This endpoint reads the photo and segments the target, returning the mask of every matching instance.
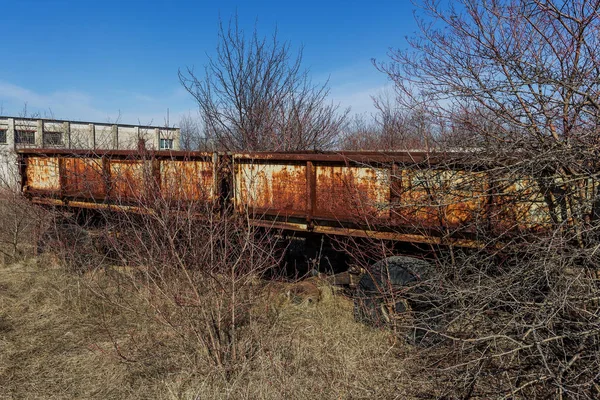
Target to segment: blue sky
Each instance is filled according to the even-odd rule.
[[[250,32],[256,20],[260,35],[269,35],[277,25],[280,40],[290,41],[293,47],[304,46],[304,67],[309,69],[314,83],[329,80],[331,100],[358,113],[373,111],[370,95],[378,93],[388,84],[386,77],[372,66],[370,58],[385,59],[389,47],[405,48],[405,38],[416,30],[412,12],[414,6],[407,0],[373,1],[252,1],[72,0],[0,0],[2,14],[0,48],[3,60],[0,64],[0,115],[20,115],[27,102],[27,111],[62,119],[100,121],[114,121],[120,116],[121,123],[164,124],[168,108],[171,125],[176,124],[180,115],[197,112],[194,100],[180,85],[176,72],[189,66],[201,72],[208,56],[215,53],[219,17],[227,20],[237,12],[241,26]]]

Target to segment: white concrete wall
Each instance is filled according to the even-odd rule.
[[[18,168],[17,157],[14,151],[10,150],[2,149],[0,152],[0,189],[11,189],[19,187],[20,179],[18,172]]]
[[[57,147],[79,149],[106,149],[137,150],[139,138],[145,140],[147,149],[159,149],[160,138],[173,139],[174,150],[178,150],[180,133],[179,128],[172,128],[111,124],[71,121],[48,120],[5,117],[0,117],[0,130],[7,130],[7,136],[11,136],[14,144],[14,136],[13,131],[35,131],[35,143],[31,145],[17,144],[17,147],[23,146],[32,147],[44,147],[43,136],[42,132],[52,132],[61,133],[62,145],[51,147]],[[11,123],[15,130],[9,132]]]
[[[17,156],[14,150],[14,142],[15,120],[12,118],[0,118],[0,129],[6,132],[6,143],[0,143],[0,188],[5,189],[13,189],[19,187],[20,179],[18,173],[18,165]]]

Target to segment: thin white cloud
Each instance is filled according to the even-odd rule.
[[[90,94],[79,91],[57,91],[46,94],[40,93],[11,83],[0,81],[0,103],[2,107],[2,114],[18,116],[23,114],[26,106],[28,115],[35,114],[47,118],[104,122],[117,122],[133,124],[164,125],[168,121],[170,126],[177,123],[181,116],[195,110],[195,106],[191,98],[187,98],[181,88],[176,88],[170,93],[162,97],[158,97],[140,93],[122,91],[115,95],[121,103],[105,101],[116,105],[114,109],[106,109],[97,105],[98,101]]]
[[[116,100],[108,99],[106,94],[101,98],[85,92],[74,90],[43,93],[0,80],[0,102],[2,114],[18,116],[22,114],[25,103],[29,114],[35,113],[43,117],[60,119],[105,122],[118,122],[132,124],[157,125],[161,126],[167,123],[171,126],[177,125],[182,115],[197,114],[197,106],[192,96],[181,86],[174,87],[171,91],[161,96],[117,90],[108,95]],[[351,108],[351,114],[371,113],[376,111],[371,98],[384,90],[387,85],[380,77],[365,74],[363,68],[349,68],[331,74],[329,83],[330,89],[329,101],[340,105],[341,109]]]
[[[0,101],[3,105],[3,113],[13,115],[21,115],[26,107],[28,114],[37,113],[43,116],[53,116],[57,118],[72,119],[80,119],[103,120],[111,115],[92,106],[92,98],[88,94],[77,91],[56,91],[49,94],[43,94],[9,83],[0,81]]]
[[[336,69],[326,76],[322,74],[317,82],[328,80],[330,88],[330,97],[333,102],[340,105],[342,109],[349,107],[351,108],[351,114],[368,114],[376,112],[372,98],[388,88],[389,84],[385,75],[375,69],[375,67],[369,62],[366,61]]]
[[[339,104],[341,109],[345,109],[349,107],[351,114],[362,114],[366,113],[369,114],[376,111],[372,100],[372,96],[376,95],[378,91],[382,89],[381,85],[373,88],[357,88],[356,90],[348,89],[342,89],[332,88],[330,94],[331,99],[335,104]]]

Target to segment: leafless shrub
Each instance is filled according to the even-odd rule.
[[[46,214],[39,208],[33,205],[18,192],[12,188],[0,188],[0,252],[4,258],[4,262],[15,262],[32,256],[36,254],[36,241],[46,221]]]
[[[450,156],[445,163],[398,165],[393,197],[402,200],[391,205],[389,226],[380,228],[416,234],[432,244],[410,249],[413,258],[389,257],[407,250],[392,242],[350,241],[345,243],[356,264],[368,271],[359,283],[355,305],[358,318],[379,326],[387,325],[415,345],[412,356],[417,360],[410,369],[415,388],[421,388],[420,395],[472,398],[596,398],[599,393],[597,372],[600,368],[600,318],[597,245],[593,239],[597,234],[597,223],[588,218],[583,231],[573,226],[573,220],[555,214],[556,204],[547,200],[552,194],[531,177],[539,173],[533,160],[505,159],[501,165],[498,158],[479,153],[476,161],[471,154]],[[563,185],[555,184],[553,193],[568,193]],[[431,266],[420,265],[425,258]],[[383,260],[372,266],[373,259]]]
[[[422,384],[422,374],[432,374],[436,389],[445,395],[467,398],[595,398],[598,394],[597,380],[598,360],[598,288],[588,269],[575,267],[572,259],[558,255],[543,242],[528,247],[534,254],[521,253],[501,264],[483,261],[479,253],[457,257],[453,263],[448,260],[439,260],[433,273],[419,284],[426,299],[430,297],[435,318],[423,318],[416,312],[414,319],[420,319],[420,324],[409,327],[421,329],[434,340],[415,350],[422,362],[416,365],[411,377]]]
[[[253,307],[264,293],[261,279],[265,273],[277,265],[280,255],[275,237],[250,226],[244,216],[232,215],[228,209],[219,209],[207,192],[203,200],[187,201],[177,197],[177,189],[164,187],[159,191],[151,189],[152,177],[147,175],[147,191],[136,196],[133,189],[129,192],[134,197],[115,199],[115,204],[136,204],[136,212],[104,213],[96,217],[104,220],[101,230],[104,250],[109,258],[126,268],[127,291],[132,292],[147,304],[153,317],[170,333],[170,338],[191,358],[206,359],[227,379],[236,375],[255,354],[275,314],[258,312]],[[111,296],[99,290],[100,295],[112,302]],[[257,330],[258,321],[261,329]]]
[[[485,2],[462,0],[444,4],[430,0],[420,4],[419,34],[409,40],[409,49],[390,51],[391,62],[377,64],[395,83],[401,105],[412,108],[420,106],[445,135],[438,137],[450,156],[447,163],[402,166],[401,184],[390,213],[396,224],[433,240],[427,255],[436,268],[418,285],[430,295],[436,323],[416,325],[437,338],[427,347],[419,348],[414,379],[427,373],[437,384],[427,395],[473,398],[596,398],[600,394],[597,373],[599,369],[598,243],[598,168],[595,160],[598,147],[597,33],[600,25],[598,1],[555,2],[510,0]],[[460,250],[460,239],[480,243],[472,250]]]
[[[52,208],[47,211],[47,217],[37,241],[37,250],[38,254],[55,257],[55,262],[73,273],[81,274],[103,266],[106,257],[100,245],[101,240],[90,227],[89,222],[85,220],[83,214],[75,213],[61,209]]]

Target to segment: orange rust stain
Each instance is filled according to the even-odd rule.
[[[32,189],[36,190],[51,191],[60,191],[60,184],[59,165],[58,158],[54,157],[29,157],[27,159],[26,174],[28,186]]]
[[[400,172],[402,184],[400,192],[395,195],[399,199],[392,209],[394,222],[416,228],[423,227],[431,228],[446,227],[451,228],[466,227],[480,221],[485,215],[485,204],[487,200],[484,187],[485,175],[481,173],[444,170],[417,170],[405,169]]]
[[[236,203],[240,209],[246,206],[276,214],[302,214],[306,213],[307,198],[306,165],[282,164],[238,164],[236,171]]]
[[[121,199],[141,199],[144,195],[147,184],[151,178],[151,163],[142,161],[119,160],[111,159],[110,164],[111,196]]]
[[[379,169],[366,167],[316,166],[316,209],[313,215],[322,217],[333,218],[344,221],[351,221],[378,218],[386,218],[389,212],[390,171],[386,169]]]
[[[87,198],[94,200],[101,199],[106,196],[106,185],[102,167],[102,160],[95,158],[64,158],[64,170],[63,174],[64,190],[65,194],[71,196]]]
[[[161,194],[166,197],[175,200],[193,201],[214,199],[215,195],[213,188],[213,174],[212,163],[203,161],[184,161],[162,160],[160,164]]]
[[[291,211],[306,211],[307,188],[306,183],[306,166],[286,166],[288,167],[272,171],[272,207],[278,210]]]

